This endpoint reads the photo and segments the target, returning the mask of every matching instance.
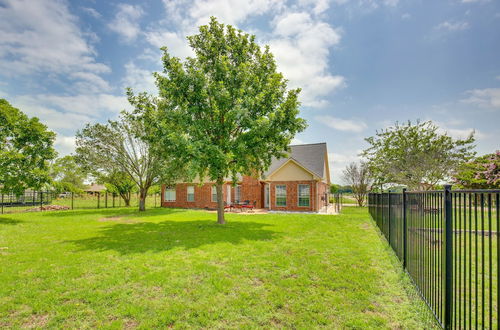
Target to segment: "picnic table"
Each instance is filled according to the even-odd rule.
[[[235,203],[228,204],[225,202],[224,208],[227,209],[229,209],[229,211],[232,211],[233,209],[242,211],[246,209],[247,210],[252,210],[255,208],[256,202],[255,200],[252,204],[249,200],[246,200],[242,202],[238,201],[233,202]]]

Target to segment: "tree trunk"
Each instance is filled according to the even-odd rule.
[[[145,205],[147,196],[147,188],[140,188],[139,197],[139,211],[145,211],[146,209]]]
[[[126,193],[120,194],[120,195],[124,201],[126,207],[130,206],[130,194]]]
[[[225,224],[224,212],[223,189],[223,180],[217,180],[216,190],[217,194],[217,223],[220,224]]]

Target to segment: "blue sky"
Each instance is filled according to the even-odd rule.
[[[358,159],[357,153],[365,147],[364,138],[398,121],[415,120],[432,120],[453,137],[463,137],[475,129],[479,154],[492,152],[500,147],[500,2],[492,0],[449,0],[435,1],[403,0],[300,0],[294,1],[278,0],[130,1],[0,0],[0,95],[30,115],[37,116],[59,135],[55,146],[62,155],[74,151],[74,133],[88,122],[100,122],[116,117],[119,111],[128,107],[124,92],[126,86],[155,93],[151,72],[161,70],[159,46],[167,46],[174,55],[185,57],[191,54],[184,39],[212,16],[256,35],[260,44],[269,44],[278,62],[279,68],[289,80],[292,87],[303,87],[301,114],[309,123],[307,130],[295,138],[297,143],[328,142],[333,182],[341,182],[341,172],[347,163]]]

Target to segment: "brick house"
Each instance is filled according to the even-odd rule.
[[[328,156],[326,143],[319,143],[315,144],[291,145],[289,158],[274,159],[268,170],[259,177],[243,176],[234,184],[228,180],[223,187],[224,201],[228,204],[232,204],[247,201],[254,204],[256,208],[267,209],[271,211],[293,211],[320,212],[328,205],[330,180]],[[217,205],[216,200],[217,196],[214,182],[201,184],[194,182],[186,183],[182,182],[172,187],[162,186],[162,206],[167,207],[216,209]]]

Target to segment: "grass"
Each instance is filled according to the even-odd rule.
[[[365,208],[351,207],[338,216],[287,214],[250,215],[228,214],[226,226],[215,225],[216,214],[207,212],[170,209],[151,209],[141,215],[133,209],[99,209],[52,212],[8,214],[0,218],[0,327],[139,328],[167,327],[252,328],[262,327],[271,328],[432,328],[434,324],[427,310],[414,291],[391,250],[379,235]]]

